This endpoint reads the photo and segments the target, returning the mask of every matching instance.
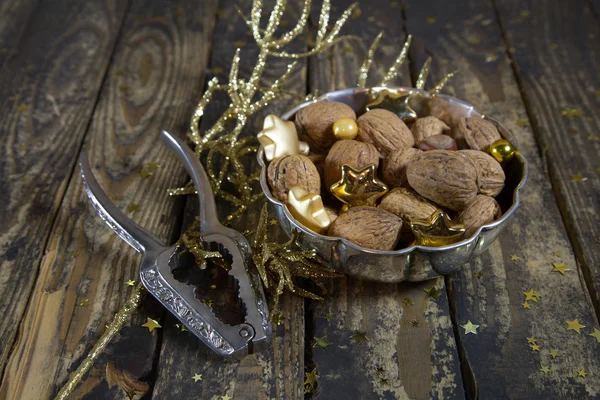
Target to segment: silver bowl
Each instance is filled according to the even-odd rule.
[[[452,273],[475,257],[483,253],[494,241],[505,227],[520,203],[519,192],[526,182],[528,166],[527,160],[519,153],[505,166],[506,182],[504,190],[496,197],[503,211],[501,218],[478,229],[474,235],[457,243],[440,247],[431,247],[415,245],[400,250],[386,251],[368,249],[357,245],[345,239],[318,234],[306,228],[294,219],[285,205],[272,195],[267,179],[267,166],[262,146],[257,155],[261,169],[260,184],[267,198],[274,207],[281,228],[290,236],[293,229],[302,232],[299,239],[303,245],[314,250],[336,270],[359,279],[384,282],[421,281]],[[392,87],[392,89],[413,93],[410,104],[419,116],[434,115],[456,127],[460,117],[483,116],[474,107],[453,97],[445,95],[434,95],[414,88]],[[316,101],[334,101],[349,104],[359,115],[365,112],[365,106],[372,100],[371,89],[353,88],[328,93],[311,102],[304,103],[287,112],[281,118],[285,120],[292,120],[298,110]],[[502,136],[517,146],[514,136],[498,121],[485,117],[497,126]],[[384,88],[372,88],[378,90]]]

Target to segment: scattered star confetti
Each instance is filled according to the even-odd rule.
[[[577,173],[579,174],[573,175],[571,177],[574,182],[582,183],[586,181],[587,181],[588,178],[581,175],[581,173]]]
[[[410,298],[404,298],[403,301],[403,303],[405,306],[414,305],[414,301]]]
[[[278,326],[280,326],[285,318],[280,314],[282,313],[278,313],[272,316],[274,317],[271,318],[271,322],[275,323]]]
[[[146,165],[139,173],[141,177],[146,178],[153,175],[156,170],[160,167],[157,163],[152,162],[147,164]]]
[[[566,267],[566,265],[565,264],[561,262],[562,263],[553,263],[554,268],[553,269],[552,271],[554,272],[558,272],[563,275],[564,275],[566,271],[570,271],[570,269]]]
[[[233,398],[227,394],[223,396],[221,396],[221,400],[230,400]]]
[[[566,108],[562,110],[561,111],[561,116],[568,118],[578,117],[582,117],[583,116],[583,112],[579,109],[575,108]]]
[[[195,381],[193,382],[197,382],[201,380],[202,380],[202,374],[195,373],[192,378]]]
[[[496,54],[492,53],[485,55],[485,61],[489,63],[490,62],[496,61],[498,58],[498,56]]]
[[[379,367],[376,369],[376,373],[380,375],[384,374],[385,373],[385,369],[381,367]]]
[[[540,348],[538,344],[531,344],[530,346],[533,352],[534,351],[538,351],[539,353],[540,349]]]
[[[528,337],[527,340],[529,344],[536,344],[536,338],[532,336],[533,337]]]
[[[525,127],[529,126],[528,121],[524,119],[518,119],[516,122],[516,124],[520,127]]]
[[[381,378],[379,381],[379,384],[382,386],[390,386],[389,381],[389,380],[385,378]]]
[[[155,329],[162,328],[162,327],[156,320],[149,318],[147,318],[147,322],[141,326],[148,328],[149,332],[151,332]]]
[[[473,324],[469,319],[468,322],[464,325],[461,326],[465,329],[465,334],[473,333],[471,334],[477,334],[477,327],[478,329],[480,325]]]
[[[366,333],[355,330],[353,335],[349,337],[357,344],[360,344],[369,341],[369,340],[366,335]]]
[[[135,286],[135,283],[137,283],[133,280],[129,280],[125,283],[129,286]]]
[[[481,40],[480,39],[478,36],[472,35],[467,37],[467,42],[470,44],[474,45],[479,44]]]
[[[483,273],[480,271],[476,271],[475,273],[474,271],[474,276],[478,278],[479,279],[481,279],[483,277]]]
[[[520,260],[521,258],[517,255],[511,255],[510,257],[512,261],[516,262]]]
[[[22,104],[18,105],[16,109],[17,109],[18,112],[22,112],[27,111],[29,107],[28,106],[27,104]]]
[[[594,332],[588,335],[593,337],[598,341],[596,342],[600,343],[600,330],[596,328],[594,328]]]
[[[591,136],[588,136],[588,140],[593,141],[600,141],[600,136],[593,135],[589,135]]]
[[[214,303],[212,299],[204,299],[203,302],[207,307],[212,307],[213,303]]]
[[[186,326],[180,323],[176,323],[175,325],[179,330],[181,332],[186,332],[189,330],[185,327]]]
[[[568,325],[567,330],[573,330],[580,334],[580,329],[586,327],[579,323],[578,319],[575,319],[570,321],[568,319],[566,322]]]
[[[549,352],[550,356],[553,358],[555,358],[559,356],[559,354],[557,350],[553,349],[552,348]]]
[[[524,302],[523,304],[522,302],[522,307],[525,309],[530,309],[531,306],[530,305],[528,302]]]
[[[425,19],[428,24],[434,24],[436,22],[436,18],[434,17],[429,17]]]
[[[526,292],[521,292],[526,296],[525,301],[531,300],[537,303],[538,299],[538,297],[536,293],[532,288],[530,291]]]
[[[139,205],[135,203],[131,203],[127,208],[127,211],[130,212],[136,212],[140,210],[140,206]]]
[[[411,322],[411,326],[414,327],[419,327],[419,321],[415,319],[416,320],[412,320]]]
[[[436,289],[435,286],[428,289],[423,289],[427,294],[430,297],[436,300],[438,300],[442,294],[442,292]]]
[[[333,318],[332,314],[328,313],[329,314],[326,314],[324,318],[328,321],[331,321]]]
[[[323,350],[328,346],[332,344],[332,342],[329,342],[327,339],[327,335],[326,335],[321,338],[315,337],[314,338],[314,342],[315,340],[313,347],[318,347]]]
[[[558,257],[562,256],[561,255],[560,251],[554,251],[553,254],[554,256]]]
[[[548,366],[542,366],[540,369],[540,370],[542,373],[546,373],[546,374],[550,372],[550,367]]]
[[[528,10],[524,10],[520,11],[520,17],[526,18],[530,16],[530,11]]]
[[[317,373],[317,369],[315,368],[310,372],[305,372],[305,378],[304,385],[309,385],[311,390],[314,389],[314,385],[315,385],[319,376]]]
[[[578,371],[578,376],[584,378],[588,375],[587,374],[586,372],[582,367],[582,369]]]
[[[87,298],[83,300],[79,305],[83,307],[87,306],[89,303],[89,299]]]

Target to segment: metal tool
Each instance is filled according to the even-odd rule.
[[[266,339],[271,334],[271,327],[268,321],[268,310],[263,291],[256,275],[248,273],[247,260],[251,260],[251,249],[248,242],[242,234],[221,224],[218,220],[214,198],[206,173],[191,149],[180,140],[163,130],[162,138],[183,164],[197,189],[200,208],[199,219],[203,242],[217,245],[225,259],[231,262],[230,276],[237,280],[239,296],[246,310],[245,324],[231,325],[221,322],[208,306],[194,296],[194,286],[183,283],[174,278],[170,265],[170,260],[177,257],[177,245],[165,246],[152,234],[128,218],[111,202],[94,177],[86,154],[82,152],[80,156],[80,167],[87,194],[93,206],[105,223],[131,246],[144,255],[139,272],[141,281],[148,291],[213,351],[221,355],[229,355],[242,351],[252,351],[255,344]]]

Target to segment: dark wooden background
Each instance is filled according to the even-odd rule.
[[[369,84],[378,83],[409,33],[414,36],[409,63],[394,84],[411,85],[427,55],[434,58],[429,86],[454,69],[460,71],[444,91],[470,102],[511,129],[530,164],[529,178],[517,216],[490,250],[452,276],[418,284],[380,285],[345,278],[329,283],[327,300],[318,303],[290,295],[282,297],[283,319],[268,350],[239,360],[216,358],[187,332],[179,332],[172,317],[149,298],[73,394],[73,398],[98,399],[150,398],[165,399],[460,399],[600,399],[600,342],[591,336],[600,316],[600,120],[600,2],[593,0],[454,0],[364,0],[342,32],[361,36],[365,42],[340,43],[323,55],[302,61],[288,88],[303,93],[353,87],[368,45],[381,30],[385,32]],[[140,257],[99,221],[85,197],[76,163],[78,152],[85,148],[102,186],[129,216],[167,241],[177,240],[186,214],[193,215],[193,199],[167,197],[166,190],[186,182],[184,170],[157,140],[161,128],[184,136],[195,105],[212,75],[226,79],[235,47],[242,48],[241,76],[248,76],[257,53],[252,36],[235,7],[249,13],[250,1],[124,0],[0,0],[0,316],[0,399],[51,399],[92,347],[132,289],[124,283],[136,277]],[[291,0],[283,24],[291,30],[300,14],[301,0]],[[542,296],[530,309],[523,309],[524,293],[532,288]],[[321,1],[315,2],[306,41],[315,35]],[[305,394],[305,373],[316,369],[319,376],[315,389]],[[287,61],[272,59],[266,80],[279,76]],[[218,101],[201,123],[209,127],[224,105]],[[149,316],[160,321],[163,327],[151,333],[141,326]],[[480,325],[477,335],[465,335],[461,326],[469,320]],[[352,2],[334,0],[332,21]],[[285,100],[264,111],[279,114],[293,104]],[[585,326],[580,334],[568,329],[566,321],[576,319]],[[564,276],[552,271],[554,262],[564,262],[570,269]],[[333,343],[323,350],[312,347],[315,336]],[[435,286],[443,293],[437,301],[427,296],[424,290]],[[146,179],[140,173],[151,162],[160,166]],[[350,338],[357,331],[364,332],[369,340],[359,344]],[[541,351],[532,352],[526,339],[535,336]],[[259,131],[261,116],[251,120],[250,131]],[[307,42],[296,42],[291,47],[300,52]],[[577,374],[582,368],[589,374],[584,379]],[[202,381],[191,380],[195,373],[202,374]],[[561,354],[552,359],[550,348]],[[581,111],[568,116],[567,109]]]

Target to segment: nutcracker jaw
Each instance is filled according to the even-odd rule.
[[[246,313],[244,323],[230,325],[222,322],[207,305],[201,302],[194,294],[195,286],[178,281],[174,276],[172,266],[177,264],[177,246],[166,247],[152,234],[125,216],[108,198],[94,177],[86,155],[83,151],[80,156],[80,167],[87,194],[94,208],[105,223],[126,242],[144,256],[140,269],[140,278],[145,288],[189,330],[219,355],[245,354],[252,351],[258,342],[263,342],[271,335],[271,327],[268,321],[268,307],[258,278],[248,272],[248,263],[251,258],[251,249],[245,237],[238,232],[220,224],[217,217],[214,199],[206,173],[192,151],[181,141],[163,130],[163,139],[184,165],[197,189],[200,203],[200,228],[203,242],[215,245],[230,263],[229,276],[237,282],[239,299],[243,304]]]

